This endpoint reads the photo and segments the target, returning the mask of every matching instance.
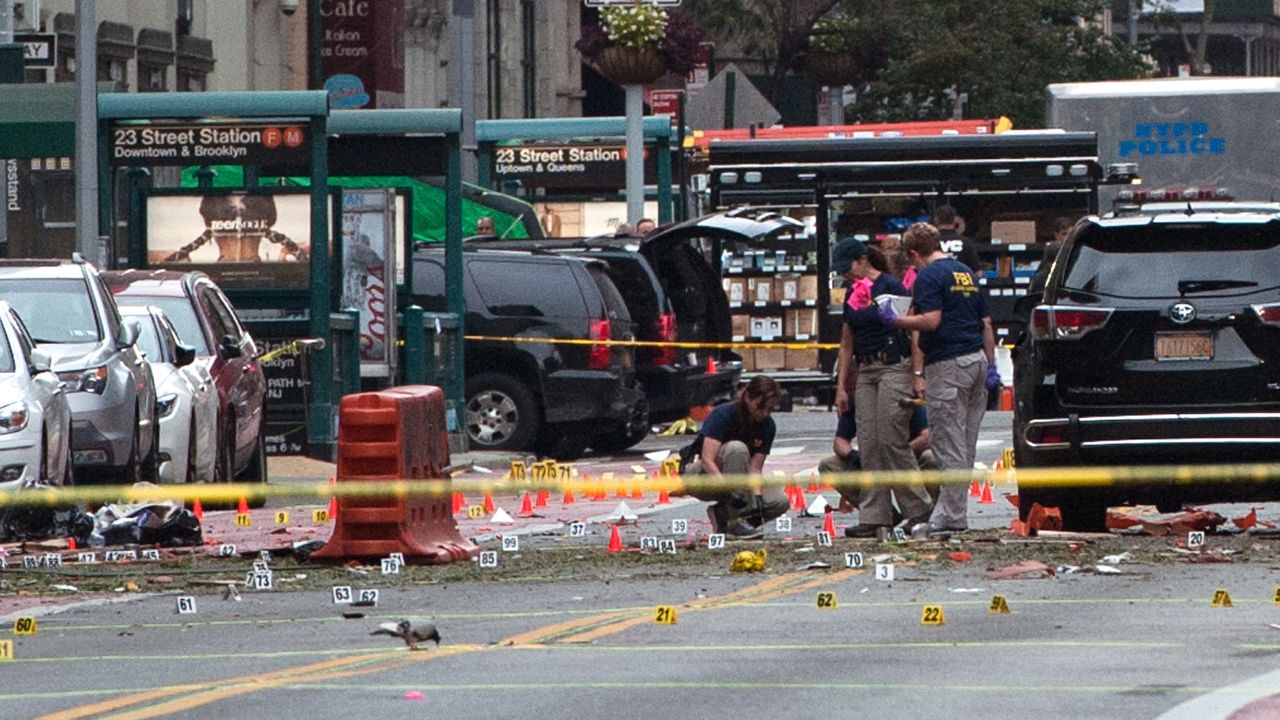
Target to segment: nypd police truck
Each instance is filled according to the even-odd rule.
[[[1130,202],[1198,200],[1214,199],[1275,200],[1280,198],[1280,77],[1196,77],[1053,84],[1047,87],[1046,126],[1071,131],[1096,131],[1100,163],[1136,163],[1142,185],[1099,188],[1099,206],[1106,211],[1115,201]]]

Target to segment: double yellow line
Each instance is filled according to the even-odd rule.
[[[496,645],[463,644],[416,652],[395,651],[357,654],[263,673],[202,682],[167,686],[120,696],[43,716],[37,720],[83,720],[91,717],[106,720],[146,720],[188,711],[224,700],[304,682],[313,685],[350,677],[397,670],[414,664],[472,653],[510,648],[538,648],[550,645],[585,643],[622,632],[630,628],[652,621],[652,607],[609,611],[535,629],[509,637]],[[861,574],[862,570],[846,569],[833,572],[804,571],[781,574],[745,588],[722,595],[694,600],[680,607],[680,612],[689,613],[770,601],[807,590],[840,582]]]

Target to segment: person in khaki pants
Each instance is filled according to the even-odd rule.
[[[776,423],[770,415],[782,396],[777,382],[765,375],[758,375],[749,381],[733,402],[720,405],[708,416],[690,447],[682,451],[681,455],[697,455],[698,459],[682,468],[681,475],[727,476],[736,483],[731,487],[702,489],[690,492],[693,496],[713,503],[707,510],[713,532],[726,534],[726,539],[755,539],[763,536],[761,525],[787,512],[789,505],[783,488],[766,485],[758,495],[744,486],[747,476],[761,476],[776,433]]]
[[[914,471],[919,468],[909,444],[909,421],[912,410],[900,402],[912,395],[910,345],[905,333],[881,321],[873,298],[884,295],[907,296],[906,288],[889,270],[887,259],[879,248],[869,247],[856,238],[847,238],[836,245],[832,253],[832,269],[851,281],[870,281],[869,293],[862,301],[853,299],[844,306],[844,323],[838,358],[837,408],[842,411],[854,406],[863,469],[870,471]],[[880,483],[860,491],[859,525],[845,529],[846,536],[854,538],[873,537],[895,524],[894,503],[914,523],[925,522],[931,507],[931,498],[918,482],[902,482],[889,485]],[[850,402],[850,387],[854,388],[854,402]]]
[[[994,365],[994,335],[985,298],[971,268],[942,252],[938,229],[926,223],[916,223],[904,233],[904,249],[919,272],[913,290],[913,314],[898,317],[891,306],[879,308],[881,318],[899,328],[918,333],[912,356],[913,389],[925,398],[930,425],[930,445],[940,469],[973,469],[979,427],[987,405],[987,387],[1000,381]],[[964,484],[944,485],[929,520],[930,533],[946,533],[967,530],[967,493]]]

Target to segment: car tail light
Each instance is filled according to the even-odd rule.
[[[677,327],[675,314],[670,312],[661,314],[655,321],[657,338],[663,343],[674,343],[677,338]],[[677,361],[677,349],[673,346],[658,347],[653,356],[653,364],[658,365],[674,365]]]
[[[1113,312],[1113,308],[1089,308],[1050,306],[1041,305],[1034,308],[1032,315],[1032,330],[1036,337],[1043,339],[1077,339],[1105,324]]]
[[[1254,305],[1253,309],[1263,323],[1271,325],[1280,325],[1280,303],[1271,304]]]
[[[606,344],[593,344],[588,351],[588,369],[595,370],[607,370],[610,366],[610,346]],[[593,340],[609,340],[611,336],[611,321],[607,318],[590,322],[589,337]]]

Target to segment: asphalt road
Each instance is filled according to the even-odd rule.
[[[600,529],[581,547],[565,549],[563,524],[549,516],[542,525],[523,527],[521,553],[502,554],[501,567],[488,576],[472,568],[413,568],[417,573],[386,583],[374,574],[347,576],[353,588],[381,586],[377,607],[335,606],[328,587],[244,593],[240,602],[194,590],[195,614],[177,614],[178,593],[143,593],[40,610],[36,636],[10,633],[17,611],[0,617],[0,641],[13,640],[14,660],[0,663],[0,718],[226,718],[230,717],[329,718],[735,717],[1034,718],[1223,718],[1252,702],[1251,718],[1280,716],[1268,698],[1279,693],[1280,618],[1273,542],[1243,536],[1210,539],[1240,561],[1193,565],[1170,538],[1115,538],[1077,543],[1006,544],[999,539],[1015,510],[1006,502],[970,507],[976,537],[943,543],[891,545],[837,539],[834,549],[812,547],[819,519],[796,517],[795,533],[715,551],[689,547],[675,558],[624,552],[605,565]],[[771,468],[800,473],[829,450],[830,413],[782,413]],[[406,617],[438,624],[444,644],[413,653],[391,638],[369,636],[379,623]],[[701,503],[685,501],[662,507],[646,502],[638,524],[625,530],[629,547],[644,533],[663,534],[674,517],[704,523]],[[1029,558],[1082,567],[1035,579],[990,580],[987,571]],[[981,436],[978,461],[991,465],[1008,443],[1009,413],[988,413]],[[651,438],[624,458],[585,457],[579,470],[640,461],[643,452],[677,447],[688,438]],[[735,552],[764,546],[770,550],[766,573],[726,573]],[[1114,575],[1093,571],[1103,553],[1133,552]],[[679,622],[670,626],[653,621],[660,605],[674,606]],[[940,605],[943,625],[922,625],[925,605]],[[864,552],[866,568],[844,568],[843,553]],[[893,581],[875,580],[875,561],[894,565]],[[1010,614],[991,614],[988,608],[996,594],[1006,597]],[[1234,607],[1211,607],[1216,590],[1227,590]],[[304,573],[282,562],[276,573],[284,580]],[[569,558],[550,575],[543,555]],[[818,608],[819,593],[833,593],[835,608]],[[971,562],[945,558],[955,551],[972,552]],[[491,534],[480,541],[487,550],[499,546]],[[807,568],[816,559],[834,568]]]

